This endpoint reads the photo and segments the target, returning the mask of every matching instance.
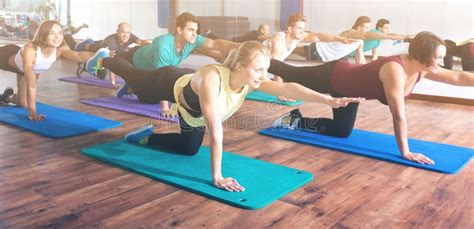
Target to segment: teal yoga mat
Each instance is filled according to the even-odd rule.
[[[421,164],[407,160],[401,157],[394,136],[390,135],[354,129],[348,138],[341,138],[328,136],[306,131],[276,128],[268,128],[260,131],[260,134],[287,140],[339,151],[404,165],[437,172],[451,174],[457,173],[466,165],[467,165],[474,154],[474,150],[469,148],[413,139],[408,139],[410,148],[413,152],[422,153],[429,157],[435,161],[435,165],[427,165]]]
[[[210,168],[210,149],[203,146],[195,156],[187,156],[170,153],[153,148],[136,144],[129,143],[119,140],[81,149],[83,154],[113,165],[189,191],[237,207],[247,209],[255,209],[262,208],[312,180],[314,176],[307,172],[247,157],[227,152],[223,152],[222,172],[225,177],[233,177],[247,189],[243,192],[229,192],[213,187]]]
[[[29,120],[27,116],[28,112],[26,108],[22,108],[17,106],[0,106],[0,122],[6,123],[14,126],[52,138],[65,138],[103,130],[120,126],[123,123],[93,115],[41,103],[37,102],[37,113],[46,115],[45,121],[35,122]]]
[[[272,95],[256,90],[257,91],[253,91],[246,96],[246,99],[251,100],[265,102],[277,104],[282,105],[291,106],[295,106],[303,104],[303,102],[299,100],[292,102],[286,102],[279,100],[277,96]]]

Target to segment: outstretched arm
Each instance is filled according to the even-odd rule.
[[[93,55],[94,57],[94,53],[90,52],[79,52],[73,51],[66,45],[62,45],[58,50],[58,57],[64,56],[63,57],[65,58],[78,63],[82,63],[87,62]]]
[[[226,54],[225,56],[227,56],[227,54],[229,51],[235,48],[238,48],[240,44],[238,43],[233,42],[221,39],[214,40],[209,38],[206,38],[205,42],[203,43],[202,47],[212,49],[216,49],[221,51]]]
[[[224,178],[222,175],[221,167],[222,161],[223,135],[222,121],[219,116],[218,110],[217,99],[220,87],[220,81],[219,72],[213,66],[207,66],[200,69],[195,76],[195,80],[198,88],[200,105],[209,130],[211,151],[211,170],[213,182],[216,187],[229,191],[243,191],[244,189],[236,180],[230,177]]]
[[[387,39],[398,40],[402,40],[406,37],[404,36],[393,34],[385,34],[381,32],[364,32],[352,30],[348,30],[344,32],[340,35],[342,36],[355,39],[369,40],[370,39]]]
[[[347,97],[340,98],[336,98],[316,92],[299,84],[295,83],[285,83],[273,81],[263,81],[259,89],[260,90],[267,93],[279,96],[282,96],[293,99],[298,99],[309,102],[320,103],[326,104],[334,108],[343,107],[347,106],[350,102],[360,102],[366,100],[363,98],[345,98]]]
[[[304,39],[305,42],[319,42],[317,41],[326,42],[339,42],[347,44],[350,44],[357,41],[354,39],[336,35],[325,33],[317,33],[307,32],[307,34]]]
[[[151,44],[151,42],[146,40],[138,39],[137,39],[135,43],[140,46],[142,46],[146,45]]]
[[[408,132],[407,121],[405,113],[404,88],[406,82],[404,77],[400,77],[405,75],[403,68],[398,64],[390,62],[385,64],[380,71],[380,78],[383,84],[384,90],[392,116],[394,130],[396,139],[400,154],[403,158],[423,164],[434,164],[434,161],[422,154],[410,152],[408,141],[407,132]]]
[[[441,68],[435,73],[428,73],[425,77],[428,79],[440,82],[458,86],[474,86],[474,73],[472,72],[460,71],[455,71],[442,68]]]

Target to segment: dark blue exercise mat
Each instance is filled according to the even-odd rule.
[[[262,208],[312,180],[314,176],[307,172],[247,157],[227,152],[223,152],[222,167],[224,177],[233,177],[246,188],[244,192],[228,192],[215,187],[212,183],[210,165],[210,149],[202,146],[195,156],[187,156],[170,153],[146,146],[128,143],[120,140],[81,149],[82,153],[86,155],[110,164],[148,177],[206,197],[214,199],[236,207],[247,209],[255,209]]]
[[[91,132],[100,131],[111,128],[117,127],[122,125],[122,123],[113,120],[107,119],[93,115],[79,112],[37,102],[37,113],[46,115],[45,121],[37,122],[28,120],[28,113],[27,109],[16,106],[0,106],[0,122],[6,123],[18,127],[31,131],[50,138],[66,138]]]
[[[354,129],[349,138],[342,138],[332,137],[306,131],[275,128],[268,128],[260,131],[260,134],[278,138],[307,144],[320,147],[362,156],[391,162],[414,167],[444,173],[451,174],[458,173],[470,160],[474,154],[474,150],[469,148],[424,141],[413,139],[409,139],[410,150],[417,153],[422,153],[429,157],[435,161],[435,165],[424,165],[407,160],[401,157],[396,143],[395,137],[391,135],[377,133]]]

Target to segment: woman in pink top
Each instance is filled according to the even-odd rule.
[[[339,60],[316,66],[295,67],[273,59],[268,72],[280,76],[286,81],[295,82],[317,91],[330,94],[334,97],[348,96],[353,97],[364,97],[368,99],[376,99],[389,106],[392,116],[395,135],[401,156],[408,160],[424,164],[434,164],[434,161],[422,154],[413,152],[409,149],[407,134],[408,130],[405,112],[405,98],[409,96],[416,83],[423,77],[436,81],[459,86],[474,86],[474,74],[469,72],[454,71],[441,68],[446,51],[446,45],[442,39],[429,32],[419,32],[410,44],[408,55],[399,55],[382,58],[364,65],[351,64],[344,60]],[[303,118],[299,110],[294,110],[276,120],[272,126],[279,126],[296,127],[318,132],[322,134],[339,137],[348,137],[351,133],[355,122],[358,104],[353,103],[346,107],[333,109],[334,118]]]

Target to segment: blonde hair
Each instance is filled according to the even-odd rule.
[[[35,35],[33,40],[33,44],[37,46],[46,46],[46,41],[48,36],[51,31],[53,26],[56,25],[58,25],[61,29],[62,31],[62,27],[61,25],[58,21],[52,20],[46,20],[41,23]],[[65,44],[64,43],[64,39],[62,43],[61,45]]]
[[[288,17],[287,24],[287,28],[295,26],[296,23],[300,21],[305,22],[306,20],[306,18],[302,13],[296,12],[292,14]]]
[[[223,64],[225,66],[232,70],[235,70],[236,64],[239,63],[244,66],[249,64],[259,55],[263,55],[271,57],[269,50],[261,43],[256,41],[249,41],[241,44],[238,48],[231,50]]]

